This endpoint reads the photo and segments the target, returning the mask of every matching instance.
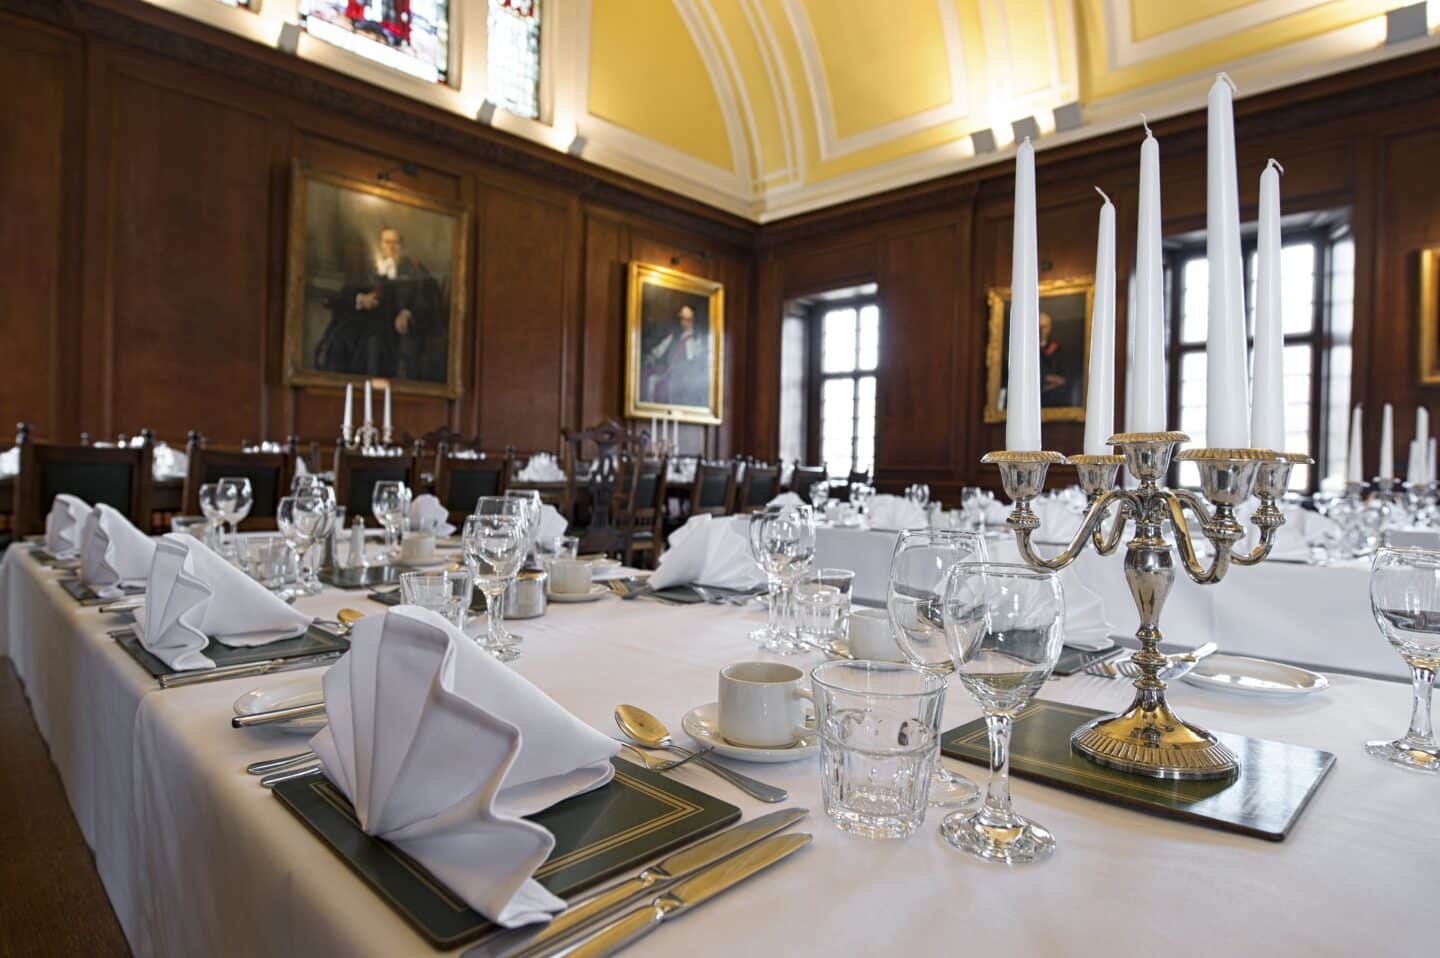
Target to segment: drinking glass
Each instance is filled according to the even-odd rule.
[[[253,495],[250,479],[243,477],[222,477],[217,481],[214,501],[225,521],[231,525],[230,541],[227,550],[233,554],[238,533],[238,524],[248,516],[253,503]]]
[[[1055,838],[1042,827],[1014,813],[1009,792],[1010,739],[1013,719],[1025,708],[1050,675],[1062,648],[1063,595],[1057,573],[1024,565],[964,561],[950,568],[944,581],[943,620],[947,644],[961,682],[982,708],[990,735],[991,773],[984,803],[972,812],[953,812],[942,821],[941,835],[954,847],[985,860],[1018,864],[1048,858],[1055,848]]]
[[[327,497],[315,492],[282,497],[276,509],[277,524],[295,556],[296,568],[294,594],[316,595],[322,588],[310,559],[311,548],[330,530],[334,514],[333,502]]]
[[[395,480],[383,480],[375,483],[372,490],[372,514],[385,530],[384,546],[387,561],[398,557],[400,530],[407,515],[411,500],[411,492],[404,482]]]
[[[550,562],[557,559],[574,559],[578,557],[579,538],[574,536],[562,535],[547,537],[537,540],[536,547],[537,556],[548,573]]]
[[[298,473],[292,478],[291,493],[293,494],[311,491],[318,487],[328,487],[319,475],[312,473]]]
[[[901,533],[892,556],[887,602],[892,634],[900,651],[911,664],[947,679],[955,667],[947,645],[942,614],[944,576],[958,562],[988,559],[983,537],[976,533],[954,530],[909,530]],[[930,796],[931,804],[941,807],[967,806],[979,799],[979,787],[968,778],[950,771],[937,761]]]
[[[523,518],[513,514],[484,514],[467,517],[462,532],[462,550],[474,574],[474,581],[486,597],[488,627],[481,646],[502,661],[511,661],[520,655],[513,639],[503,628],[503,606],[505,592],[518,573],[525,557],[526,538]]]
[[[771,505],[750,515],[749,530],[750,552],[767,576],[769,590],[767,625],[751,633],[751,637],[767,650],[783,654],[794,654],[805,650],[795,634],[791,598],[794,584],[809,568],[815,549],[815,523],[813,509],[807,505]]]
[[[225,516],[216,499],[217,483],[207,483],[201,485],[198,491],[199,506],[206,520],[206,527],[203,539],[206,546],[217,552],[221,550],[220,531]]]
[[[478,496],[473,515],[497,515],[512,516],[520,522],[526,551],[521,563],[522,569],[529,554],[529,534],[527,522],[529,517],[530,505],[523,497],[499,496]],[[504,628],[503,618],[497,627],[502,640],[508,645],[518,645],[523,641],[521,637],[510,632]]]
[[[463,630],[466,616],[473,596],[473,578],[470,571],[462,569],[433,572],[413,572],[400,574],[401,601],[438,613],[457,628]]]
[[[542,508],[542,501],[538,490],[530,489],[521,489],[504,492],[504,498],[524,503],[527,541],[527,560],[534,554],[539,533],[540,519]]]
[[[826,813],[841,831],[867,838],[904,838],[914,833],[923,822],[939,749],[939,724],[944,701],[945,679],[939,675],[904,664],[869,661],[836,661],[819,665],[811,673],[821,763],[822,795]]]
[[[1388,547],[1379,549],[1371,562],[1370,593],[1372,611],[1381,632],[1410,668],[1412,679],[1412,712],[1408,732],[1398,740],[1366,742],[1367,753],[1405,767],[1433,772],[1440,771],[1440,748],[1433,734],[1431,718],[1431,696],[1437,670],[1440,666],[1440,551]]]
[[[240,567],[249,577],[268,589],[276,589],[284,585],[288,553],[285,540],[279,535],[255,535],[239,542]]]
[[[928,484],[919,483],[908,486],[906,490],[906,496],[910,501],[923,508],[929,503],[931,492]]]
[[[818,514],[823,514],[826,505],[830,498],[830,489],[828,479],[811,483],[808,491],[811,504]]]
[[[794,593],[797,641],[807,648],[828,652],[834,651],[838,642],[845,637],[849,612],[849,597],[836,586],[811,579],[796,585]]]
[[[868,505],[875,493],[875,489],[868,484],[859,482],[850,483],[850,500],[857,512],[862,517],[868,515]]]

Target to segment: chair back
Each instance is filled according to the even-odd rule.
[[[46,518],[55,497],[63,493],[72,494],[91,504],[107,504],[124,514],[142,531],[149,531],[151,524],[150,506],[153,493],[152,457],[153,439],[149,430],[143,431],[144,443],[135,447],[102,447],[33,442],[28,425],[21,424],[16,443],[20,450],[20,471],[15,488],[14,533],[16,537],[43,532]]]
[[[187,468],[181,500],[181,511],[188,515],[200,515],[199,487],[229,477],[242,477],[250,480],[253,498],[250,513],[240,525],[242,531],[275,529],[278,501],[288,493],[296,468],[297,449],[293,439],[288,443],[286,452],[248,452],[238,448],[211,447],[199,432],[191,431],[187,445]]]
[[[447,446],[442,445],[437,454],[435,465],[435,495],[450,514],[449,522],[458,526],[474,511],[477,500],[483,496],[503,496],[509,486],[511,463],[509,455],[481,458],[458,458],[451,455]]]
[[[728,462],[707,462],[702,460],[696,467],[689,512],[691,516],[705,514],[721,516],[730,514],[734,509],[735,485],[735,470],[733,464]]]
[[[372,513],[373,489],[376,483],[383,481],[399,481],[406,484],[413,492],[418,491],[419,472],[417,456],[411,455],[388,456],[384,455],[371,456],[351,452],[342,445],[335,450],[335,489],[337,504],[346,507],[347,522],[357,515],[369,517]]]
[[[807,503],[811,502],[810,490],[814,483],[827,481],[828,476],[825,466],[805,466],[797,462],[792,472],[790,483],[790,490],[796,493]]]
[[[758,463],[750,463],[745,468],[736,511],[744,513],[754,512],[765,507],[780,492],[780,469],[778,465],[766,465]]]

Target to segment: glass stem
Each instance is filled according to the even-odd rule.
[[[1002,714],[991,714],[986,716],[991,754],[990,758],[991,770],[984,807],[985,816],[997,822],[1008,822],[1012,816],[1009,782],[1010,749],[1012,722],[1010,716]]]
[[[1413,708],[1407,739],[1413,743],[1420,744],[1430,747],[1434,747],[1431,716],[1431,701],[1435,672],[1434,668],[1424,668],[1412,666]]]
[[[492,648],[499,648],[505,646],[503,627],[505,589],[503,588],[496,593],[486,592],[488,616],[488,638]]]
[[[779,635],[783,630],[784,609],[782,600],[784,593],[783,582],[779,576],[772,574],[767,576],[769,597],[767,624],[769,630],[772,635]]]

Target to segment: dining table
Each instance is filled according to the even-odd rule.
[[[852,954],[1334,955],[1434,953],[1435,837],[1440,834],[1436,779],[1395,768],[1364,754],[1363,742],[1403,732],[1411,693],[1404,683],[1336,672],[1322,692],[1288,701],[1248,697],[1175,684],[1169,697],[1190,718],[1215,729],[1330,751],[1337,761],[1286,840],[1274,842],[1152,815],[1019,778],[1011,783],[1017,810],[1052,830],[1059,850],[1043,864],[1011,867],[972,860],[953,851],[936,833],[943,812],[933,808],[919,832],[905,840],[867,840],[840,833],[824,815],[817,757],[778,764],[732,764],[790,792],[790,803],[810,809],[798,829],[815,835],[810,847],[634,945],[632,955],[733,958],[739,949],[774,956]],[[268,727],[231,728],[235,700],[246,692],[319,679],[322,669],[228,679],[163,690],[111,637],[128,619],[79,605],[59,586],[60,575],[17,544],[0,560],[0,653],[13,660],[114,910],[135,955],[427,956],[436,952],[249,773],[246,764],[299,751],[306,738]],[[614,735],[617,704],[640,704],[677,731],[687,711],[715,700],[718,670],[735,661],[773,658],[748,637],[765,616],[759,605],[680,605],[608,595],[590,604],[552,604],[540,618],[508,623],[524,639],[515,669],[592,727]],[[1103,709],[1120,709],[1132,695],[1127,681],[1079,674],[1046,682],[1041,698]],[[694,763],[670,771],[673,778],[739,807],[747,819],[775,807],[754,801]],[[295,604],[305,612],[327,617],[346,607],[374,616],[387,612],[362,592],[328,588]],[[980,716],[972,699],[954,684],[944,706],[945,729]],[[1323,625],[1333,642],[1385,644],[1378,634],[1344,635]],[[784,657],[806,670],[825,660],[818,652]],[[948,766],[984,782],[985,768],[946,760]]]

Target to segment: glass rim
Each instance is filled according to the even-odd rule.
[[[1430,549],[1422,546],[1406,545],[1402,546],[1396,545],[1384,545],[1377,547],[1375,554],[1377,558],[1383,553],[1430,558],[1440,563],[1440,549]]]
[[[447,580],[454,578],[473,578],[470,569],[460,568],[458,569],[424,570],[399,573],[398,579],[402,582],[407,581],[418,581],[429,579]]]
[[[885,660],[855,659],[849,660],[824,662],[814,667],[809,673],[812,683],[835,692],[889,699],[925,698],[944,694],[947,684],[946,679],[936,673],[910,664]],[[849,671],[862,668],[866,674],[883,673],[904,673],[917,676],[929,687],[910,691],[888,691],[857,688],[821,678],[822,671]]]
[[[949,574],[961,569],[987,572],[1019,578],[1048,579],[1056,579],[1060,575],[1057,571],[1022,563],[1009,562],[961,560],[951,567]]]

